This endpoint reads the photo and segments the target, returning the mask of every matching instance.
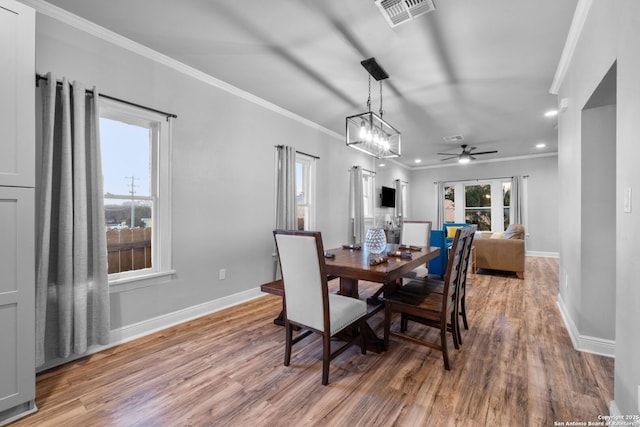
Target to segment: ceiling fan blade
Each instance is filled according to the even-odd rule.
[[[473,155],[477,155],[488,154],[497,153],[498,151],[496,150],[492,150],[494,151],[489,151],[479,152],[473,153]]]
[[[442,155],[457,156],[460,154],[456,153],[437,153],[438,155]]]
[[[458,155],[454,155],[454,156],[446,158],[441,159],[441,161],[444,161],[460,157]]]

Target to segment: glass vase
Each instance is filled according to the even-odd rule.
[[[365,246],[367,250],[371,253],[376,254],[380,254],[385,251],[387,242],[386,239],[386,235],[384,229],[380,228],[374,228],[368,230],[365,241]]]

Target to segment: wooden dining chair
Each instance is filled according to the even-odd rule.
[[[402,224],[401,231],[400,244],[408,246],[430,246],[430,241],[432,222],[430,221],[403,221]],[[411,278],[414,277],[422,277],[428,274],[427,263],[413,270],[403,277]]]
[[[464,246],[461,260],[460,273],[456,303],[457,304],[456,311],[459,316],[456,323],[457,342],[462,345],[462,337],[460,327],[460,320],[461,318],[465,329],[469,330],[466,308],[466,288],[472,248],[475,235],[475,225],[465,228],[472,228],[472,230],[464,230],[467,236]],[[432,276],[420,279],[420,284],[428,289],[426,291],[444,293],[444,281]]]
[[[394,293],[384,296],[385,308],[384,331],[384,347],[388,348],[390,334],[403,339],[441,351],[443,355],[445,369],[450,371],[447,342],[447,333],[451,332],[452,337],[455,348],[459,348],[457,337],[457,295],[463,250],[470,233],[461,229],[456,232],[445,277],[443,293],[431,291],[418,281],[413,281],[397,289]],[[407,333],[406,326],[407,321],[411,321],[435,328],[440,329],[440,344],[418,338]],[[396,312],[401,313],[400,332],[391,331],[391,316]]]
[[[343,352],[350,346],[359,342],[362,354],[366,353],[364,334],[347,333],[341,334],[341,338],[348,337],[346,343],[332,352],[331,347],[331,338],[348,328],[356,325],[363,329],[367,308],[366,303],[358,299],[339,295],[328,292],[327,276],[325,270],[324,251],[320,232],[275,230],[274,233],[284,287],[285,356],[284,365],[289,366],[291,358],[292,346],[313,332],[322,335],[323,360],[322,385],[328,385],[330,361]],[[294,338],[293,332],[295,326],[303,330]]]

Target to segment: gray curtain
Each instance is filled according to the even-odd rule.
[[[296,151],[294,147],[290,146],[281,145],[276,147],[276,221],[275,229],[297,230],[296,199],[296,177],[295,173],[296,161]],[[274,260],[273,273],[274,280],[280,279],[279,263],[275,246],[274,245],[273,256]]]
[[[68,357],[73,353],[83,355],[92,344],[108,344],[110,327],[107,259],[99,133],[98,92],[94,87],[92,95],[87,93],[83,84],[74,81],[72,87],[65,78],[61,86],[57,85],[55,78],[51,73],[42,88],[43,110],[43,134],[39,186],[36,261],[36,363],[39,367],[49,360]]]
[[[512,214],[511,223],[516,224],[523,224],[522,205],[522,176],[512,176],[511,186],[510,205]]]
[[[356,244],[364,242],[365,235],[363,190],[363,176],[362,169],[358,166],[353,166],[349,172],[349,194],[348,227],[348,244]]]
[[[435,183],[436,211],[437,209],[436,216],[436,223],[434,229],[441,230],[445,219],[444,190],[444,182],[440,181]]]
[[[296,186],[295,166],[296,160],[296,152],[294,147],[284,146],[277,146],[276,199],[276,228],[279,229],[293,230],[297,229],[295,190]]]

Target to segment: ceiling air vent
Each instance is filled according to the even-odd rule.
[[[456,143],[460,142],[464,139],[462,135],[453,135],[451,136],[447,136],[443,137],[443,140],[448,143]]]
[[[391,27],[395,27],[401,24],[409,21],[418,16],[435,10],[435,6],[433,0],[375,0],[375,3],[378,7],[386,20]]]

